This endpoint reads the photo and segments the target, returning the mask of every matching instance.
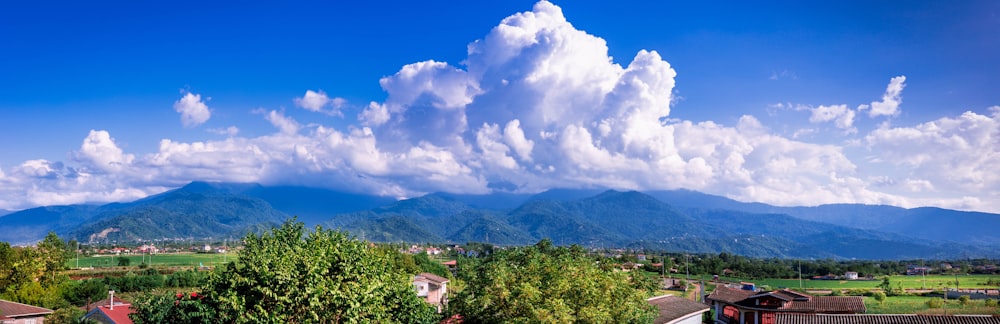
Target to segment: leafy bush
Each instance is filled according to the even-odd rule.
[[[943,307],[943,303],[944,303],[942,299],[934,298],[927,300],[925,303],[928,307],[934,309]]]

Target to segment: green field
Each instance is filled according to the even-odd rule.
[[[963,306],[956,300],[949,300],[945,307],[931,309],[925,304],[931,297],[911,296],[896,296],[887,298],[884,303],[880,304],[873,298],[865,297],[865,303],[868,314],[944,314],[946,310],[948,314],[1000,314],[997,307],[984,307],[984,300],[972,300],[968,305]]]
[[[233,261],[236,257],[236,253],[219,254],[195,253],[173,253],[169,254],[142,255],[115,256],[100,256],[80,257],[79,261],[75,258],[70,258],[66,264],[69,269],[93,267],[96,268],[117,267],[120,258],[126,258],[130,260],[130,266],[138,266],[144,261],[151,266],[156,267],[166,267],[187,266],[196,267],[201,265],[211,267],[222,264],[227,261]]]
[[[956,275],[944,275],[912,276],[898,275],[889,277],[893,288],[901,286],[905,289],[932,289],[955,288]],[[804,279],[801,286],[806,289],[824,290],[841,289],[873,289],[883,282],[880,278],[871,281],[859,280],[816,280]],[[983,285],[991,279],[994,283],[1000,281],[1000,275],[958,275],[958,288],[967,289],[998,289],[1000,286],[989,286]],[[767,286],[772,289],[785,288],[800,288],[800,283],[798,279],[764,279],[762,280],[748,280],[759,286]],[[726,281],[737,282],[742,280],[737,278],[721,278]]]

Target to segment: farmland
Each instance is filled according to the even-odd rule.
[[[929,290],[949,288],[955,289],[957,279],[959,289],[1000,289],[998,285],[986,286],[987,281],[1000,282],[1000,275],[964,275],[940,275],[914,276],[898,275],[890,276],[890,282],[894,288],[901,287],[908,290]],[[801,287],[808,290],[828,290],[839,289],[843,290],[854,289],[875,289],[882,282],[882,278],[875,280],[817,280],[805,279],[801,281]],[[761,280],[745,280],[753,282],[759,286],[766,286],[772,289],[787,288],[800,288],[800,279],[763,279]],[[738,282],[746,279],[722,277],[724,281]]]
[[[153,267],[195,267],[202,266],[213,267],[235,259],[237,253],[227,253],[223,254],[211,253],[169,253],[171,254],[137,255],[99,255],[76,258],[69,258],[66,263],[66,266],[71,269],[78,268],[87,268],[91,267],[96,268],[117,267],[121,258],[129,259],[129,266],[137,266],[145,262],[147,264]]]

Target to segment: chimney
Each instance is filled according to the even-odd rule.
[[[112,310],[113,310],[114,302],[114,290],[109,290],[109,296],[110,294],[109,301],[110,299],[109,305],[109,309]]]

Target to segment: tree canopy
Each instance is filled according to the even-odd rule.
[[[255,323],[324,323],[357,322],[404,323],[432,322],[437,318],[433,308],[418,298],[414,292],[410,276],[394,267],[386,255],[360,241],[350,238],[344,232],[328,230],[318,227],[313,231],[306,231],[303,224],[292,220],[261,235],[249,234],[244,238],[245,248],[239,252],[239,258],[211,275],[202,293],[166,297],[156,296],[140,301],[133,319],[138,323],[152,323],[167,319],[181,319],[188,322]]]
[[[459,275],[468,285],[452,302],[452,311],[472,322],[483,323],[530,322],[569,323],[649,322],[656,316],[655,308],[645,302],[644,291],[634,288],[627,273],[602,269],[593,258],[587,258],[580,247],[553,247],[550,240],[541,240],[536,245],[499,251],[481,260],[464,260]]]

